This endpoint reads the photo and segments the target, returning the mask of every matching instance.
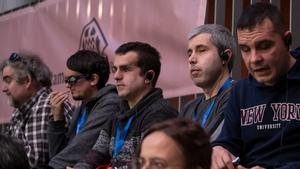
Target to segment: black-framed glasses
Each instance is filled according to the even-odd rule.
[[[65,78],[65,83],[71,86],[75,85],[79,80],[83,78],[87,79],[87,75],[73,75]]]
[[[21,56],[14,52],[10,55],[9,60],[10,62],[14,62],[19,61],[21,60]]]

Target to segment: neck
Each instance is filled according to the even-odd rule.
[[[228,71],[224,71],[213,84],[208,86],[209,87],[203,87],[203,89],[205,97],[206,100],[211,98],[217,95],[218,92],[223,85],[229,77],[229,75]]]
[[[131,110],[137,103],[138,105],[138,101],[139,103],[143,97],[149,93],[152,89],[152,87],[148,87],[144,89],[143,89],[139,92],[135,92],[138,93],[137,95],[133,96],[128,99],[127,100],[128,104]]]
[[[22,106],[24,106],[22,105],[31,99],[31,98],[35,96],[40,89],[41,88],[36,88],[32,86],[26,90],[29,92],[27,93],[23,100],[20,101],[16,107],[19,108]]]
[[[83,103],[85,104],[92,100],[92,98],[96,97],[99,91],[97,88],[92,89],[89,93],[89,95],[88,95],[83,99],[82,100]]]

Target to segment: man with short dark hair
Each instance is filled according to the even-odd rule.
[[[110,70],[108,59],[104,56],[92,51],[82,50],[77,52],[68,58],[65,71],[64,73],[66,85],[69,89],[74,100],[82,101],[81,105],[76,110],[73,114],[71,124],[69,127],[65,124],[63,111],[61,113],[62,106],[62,102],[68,98],[67,92],[53,92],[51,101],[52,105],[52,114],[49,126],[48,134],[50,154],[52,158],[49,164],[52,167],[56,169],[64,169],[68,166],[76,164],[87,152],[94,145],[97,138],[106,121],[120,111],[120,100],[115,87],[111,85],[106,85],[109,77]]]
[[[126,169],[131,167],[131,160],[144,134],[152,124],[163,121],[170,118],[175,118],[177,115],[177,111],[170,106],[163,98],[161,89],[155,87],[160,71],[160,55],[158,51],[147,43],[137,42],[129,42],[120,46],[115,53],[116,54],[112,68],[119,96],[124,100],[122,111],[118,116],[107,123],[107,127],[99,132],[100,134],[93,148],[80,162],[76,164],[74,168],[85,168],[87,169],[111,163],[113,169]]]
[[[9,135],[16,137],[23,142],[28,157],[31,168],[46,168],[49,161],[48,143],[47,136],[48,120],[51,113],[50,92],[51,94],[51,73],[49,69],[38,56],[30,54],[18,53],[12,53],[9,59],[2,62],[0,66],[0,69],[3,81],[3,86],[2,91],[8,96],[9,102],[12,107],[16,108],[12,115],[11,124],[9,128]],[[72,111],[72,107],[67,101],[62,101],[63,107],[62,112],[67,115],[65,121],[69,122],[69,118]]]
[[[225,119],[223,129],[220,135],[213,144],[212,169],[236,168],[300,168],[300,158],[299,154],[300,148],[300,119],[299,115],[300,95],[300,65],[299,56],[299,52],[290,53],[289,50],[291,43],[291,32],[284,28],[283,19],[278,9],[273,5],[266,3],[257,3],[252,5],[244,11],[237,24],[237,31],[238,43],[241,50],[243,59],[250,74],[248,78],[240,81],[233,87],[228,105],[228,107],[225,112]]]

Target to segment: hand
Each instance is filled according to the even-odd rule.
[[[212,164],[211,169],[235,169],[234,164],[233,166],[232,160],[235,159],[235,156],[233,155],[227,150],[221,146],[215,146],[214,148],[213,146],[212,160]]]
[[[253,166],[255,167],[251,167],[251,169],[265,169],[265,168],[258,166]],[[244,167],[245,166],[239,165],[238,164],[237,169],[248,169]]]
[[[54,121],[56,121],[64,119],[63,104],[64,101],[68,99],[68,93],[71,91],[59,92],[55,91],[57,92],[52,92],[50,95],[51,110],[52,116],[53,114]]]

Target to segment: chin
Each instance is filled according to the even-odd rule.
[[[17,108],[19,108],[20,105],[15,101],[13,100],[8,100],[8,104],[12,107]]]
[[[73,96],[73,99],[76,101],[82,100],[84,99],[80,96]]]

